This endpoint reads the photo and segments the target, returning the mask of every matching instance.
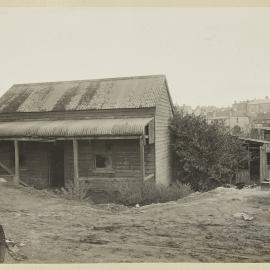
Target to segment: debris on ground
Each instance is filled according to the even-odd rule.
[[[249,185],[245,186],[245,188],[250,189],[256,188],[259,186],[256,184],[251,184],[253,185]]]
[[[245,183],[239,182],[240,183],[236,183],[235,185],[237,188],[238,189],[243,189],[245,187]]]
[[[14,241],[10,239],[6,239],[6,244],[7,250],[11,257],[17,261],[22,261],[27,259],[27,256],[26,256],[21,252],[20,247],[22,247],[26,245],[22,243],[17,243]]]
[[[3,178],[0,178],[0,183],[7,183],[7,180]]]
[[[240,212],[242,213],[238,213],[234,214],[235,217],[240,218],[241,218],[246,221],[251,221],[255,218],[251,216],[244,212]]]
[[[62,192],[63,193],[66,195],[68,195],[69,194],[67,190],[63,187],[60,188],[60,189]]]
[[[94,234],[90,235],[88,235],[85,237],[80,239],[81,244],[82,243],[86,243],[98,245],[102,245],[106,244],[110,242],[108,239],[100,238],[96,235]]]
[[[236,188],[236,186],[232,184],[226,183],[228,184],[224,184],[223,187],[228,188]]]

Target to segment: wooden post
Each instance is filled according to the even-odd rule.
[[[145,167],[144,162],[145,164],[144,159],[144,140],[142,136],[140,138],[140,161],[141,175],[143,183],[145,179]]]
[[[260,147],[260,182],[266,181],[264,180],[268,178],[267,171],[267,162],[266,149],[265,145],[264,145]]]
[[[14,140],[15,158],[15,169],[14,182],[15,184],[19,184],[20,180],[19,162],[19,144],[18,140]]]
[[[74,184],[76,189],[80,188],[79,187],[79,179],[78,162],[78,141],[75,139],[73,139],[73,151],[74,163],[73,161],[74,165]]]
[[[248,142],[248,170],[250,181],[251,179],[251,165],[250,167],[251,163],[250,158],[251,160],[250,146]]]
[[[0,225],[0,263],[4,263],[6,248],[6,242],[5,235],[2,225]]]

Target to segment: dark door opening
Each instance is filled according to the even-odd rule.
[[[65,183],[64,178],[64,147],[62,143],[60,142],[56,142],[58,143],[53,144],[51,148],[51,156],[50,175],[50,186],[53,187],[63,187]]]
[[[258,147],[254,147],[250,149],[251,160],[250,165],[250,177],[252,182],[257,183],[259,182],[260,178],[260,149]]]

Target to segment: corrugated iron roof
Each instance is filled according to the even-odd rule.
[[[12,86],[0,99],[0,113],[25,112],[60,111],[77,110],[104,109],[131,108],[151,107],[155,107],[161,92],[166,86],[166,79],[164,75],[156,75],[154,76],[130,77],[106,79],[76,81],[50,82],[43,83],[17,84]]]
[[[154,118],[132,118],[110,119],[106,118],[106,119],[71,120],[39,121],[32,121],[10,122],[0,122],[0,137],[65,137],[88,136],[104,136],[139,135],[143,133],[145,126]]]
[[[240,137],[238,138],[245,141],[255,142],[256,143],[266,144],[270,144],[270,141],[263,140],[250,138]]]

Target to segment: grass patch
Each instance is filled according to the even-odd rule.
[[[193,192],[189,185],[182,184],[180,183],[176,184],[176,183],[169,186],[159,185],[154,182],[146,182],[142,187],[134,190],[134,187],[128,185],[120,188],[121,189],[117,197],[114,198],[114,202],[117,203],[129,206],[132,206],[137,204],[142,205],[146,205],[154,203],[162,203],[170,201],[174,201],[184,197]]]

